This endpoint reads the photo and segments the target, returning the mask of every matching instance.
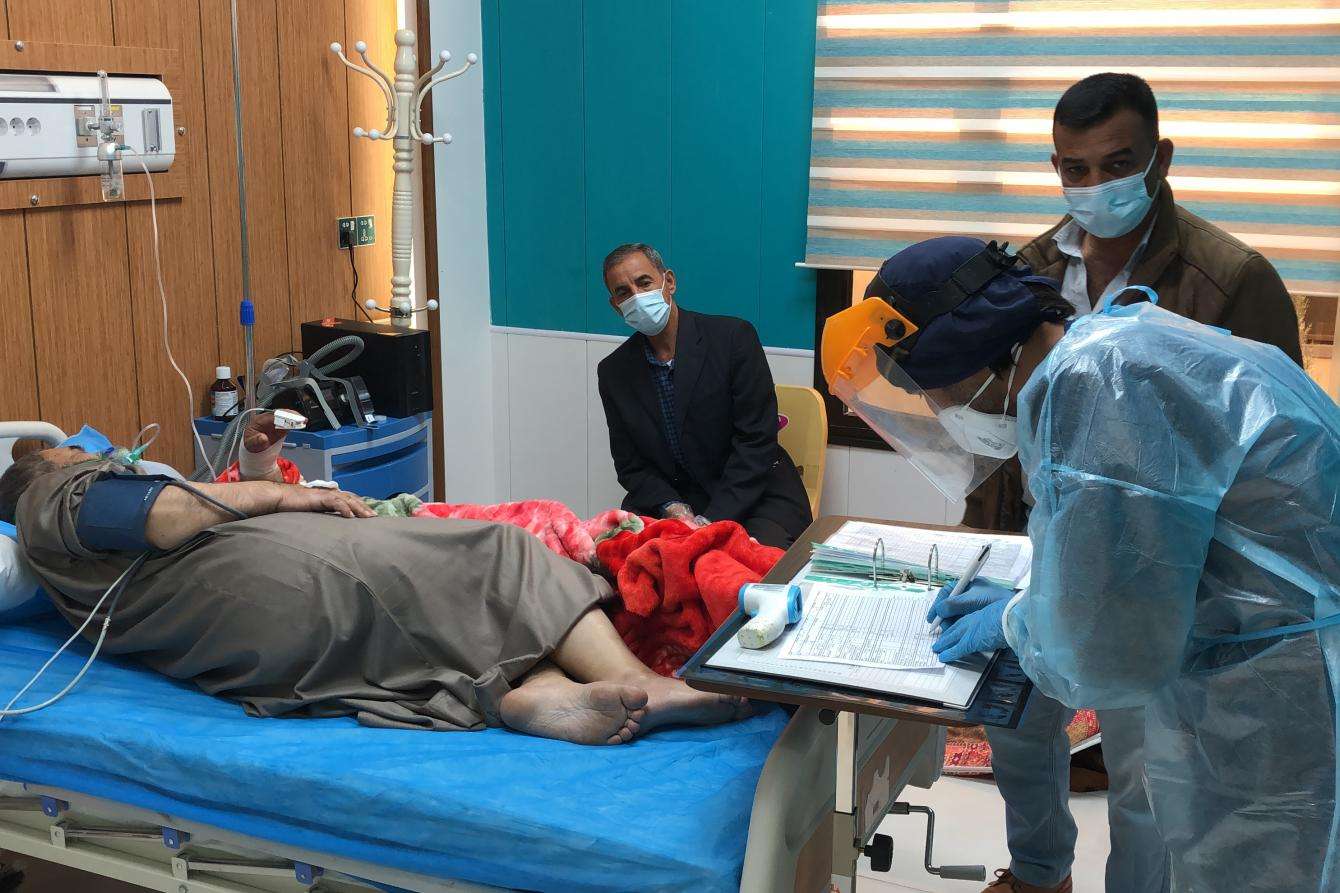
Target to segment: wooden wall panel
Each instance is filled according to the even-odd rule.
[[[101,427],[110,437],[128,441],[139,429],[138,397],[134,385],[136,370],[124,207],[118,204],[24,211],[40,416],[69,431],[86,422]],[[110,46],[115,42],[110,0],[72,0],[55,4],[47,0],[9,0],[8,17],[12,34],[30,40]]]
[[[75,44],[112,45],[114,40],[111,0],[8,0],[8,19],[11,36],[15,39]]]
[[[0,270],[0,338],[0,419],[38,419],[38,396],[23,212],[7,212],[0,215]]]
[[[343,0],[305,0],[301,3],[281,2],[278,7],[278,38],[280,65],[284,179],[294,343],[299,343],[299,323],[335,312],[343,315],[352,283],[347,259],[338,248],[336,218],[351,214],[350,197],[346,70],[329,51],[329,44],[346,34]]]
[[[204,390],[213,379],[219,351],[210,237],[211,218],[204,150],[206,140],[198,6],[178,0],[113,0],[116,43],[123,46],[156,46],[181,51],[183,76],[174,99],[174,122],[178,129],[175,170],[186,179],[182,198],[158,203],[157,211],[163,281],[168,303],[169,336],[176,361],[192,383],[194,402],[188,402],[187,390],[170,365],[163,343],[163,308],[158,291],[151,213],[148,202],[125,203],[141,426],[156,421],[163,427],[153,455],[178,468],[189,468],[193,460],[189,420],[204,410]]]
[[[137,372],[134,330],[131,319],[125,212],[121,205],[110,204],[69,209],[39,209],[25,212],[33,319],[42,419],[71,432],[84,423],[95,425],[115,441],[127,443],[139,429],[138,392],[134,384]]]
[[[392,265],[390,253],[394,148],[391,141],[373,141],[352,137],[352,127],[385,129],[386,107],[383,92],[366,76],[345,70],[348,87],[348,125],[345,134],[349,142],[352,213],[356,215],[374,214],[376,219],[377,241],[383,250],[356,249],[355,256],[360,279],[359,299],[375,298],[382,306],[389,306]],[[345,36],[342,42],[353,61],[361,62],[352,49],[359,39],[368,43],[368,54],[373,63],[393,78],[396,47],[394,36],[397,26],[396,3],[345,0]],[[347,302],[340,315],[357,315],[357,310]],[[326,53],[331,63],[337,63],[333,54]],[[420,54],[429,50],[419,47]],[[426,32],[421,39],[427,42]]]
[[[251,0],[239,6],[243,119],[247,191],[251,298],[256,307],[255,348],[259,360],[286,352],[295,347],[289,299],[289,268],[284,195],[282,129],[274,124],[280,120],[280,90],[276,0]],[[205,92],[210,149],[208,163],[213,225],[214,269],[221,362],[240,372],[244,362],[243,337],[238,321],[238,305],[242,296],[240,228],[236,158],[230,5],[229,0],[200,0]]]
[[[257,359],[297,348],[299,322],[332,314],[352,316],[348,259],[336,246],[335,218],[356,211],[377,215],[378,243],[358,253],[362,278],[380,301],[389,296],[391,146],[349,143],[353,124],[380,125],[379,90],[363,82],[352,93],[346,71],[328,51],[330,41],[368,40],[378,65],[393,68],[394,4],[383,0],[240,0],[253,299],[258,303]],[[184,389],[164,356],[150,213],[145,201],[0,212],[0,245],[15,246],[0,257],[3,376],[0,382],[0,418],[42,418],[66,428],[92,423],[124,442],[150,420],[165,426],[153,456],[185,468],[191,464]],[[240,370],[243,351],[236,317],[240,288],[240,246],[234,140],[229,0],[0,0],[0,36],[93,49],[93,54],[125,53],[128,47],[175,51],[171,80],[177,124],[184,127],[170,178],[183,184],[157,206],[173,351],[191,381],[200,409],[218,361]]]

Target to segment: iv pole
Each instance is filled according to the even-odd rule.
[[[254,342],[255,307],[251,299],[248,217],[243,138],[243,127],[239,45],[238,0],[231,0],[231,26],[236,152],[240,221],[241,267],[241,288],[242,296],[239,308],[239,319],[243,328],[245,352],[245,410],[254,409],[256,400]]]

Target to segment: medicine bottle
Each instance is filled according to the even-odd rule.
[[[216,419],[226,419],[236,414],[239,400],[239,389],[233,381],[230,366],[218,366],[216,370],[217,379],[209,388],[211,415]]]

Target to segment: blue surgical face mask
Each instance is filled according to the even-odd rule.
[[[1072,217],[1087,233],[1100,238],[1114,238],[1128,234],[1144,219],[1155,198],[1146,187],[1145,181],[1157,158],[1157,150],[1143,173],[1111,181],[1093,187],[1062,187]]]
[[[112,443],[104,434],[85,424],[79,432],[59,444],[60,447],[73,447],[92,454],[99,455],[109,454],[115,449]]]
[[[635,330],[649,337],[660,334],[668,323],[671,308],[663,294],[662,288],[633,295],[619,304],[618,308],[626,323]]]

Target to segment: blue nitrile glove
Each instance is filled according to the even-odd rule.
[[[951,663],[978,652],[992,652],[1007,645],[1003,627],[1003,616],[1008,603],[1007,599],[992,602],[977,610],[952,621],[932,645],[932,649],[943,663]]]
[[[959,617],[969,614],[997,601],[1007,602],[1016,594],[1013,590],[989,581],[978,579],[969,584],[965,591],[955,596],[950,595],[957,581],[946,583],[938,593],[927,615],[927,623],[933,623],[940,620],[945,626]]]

